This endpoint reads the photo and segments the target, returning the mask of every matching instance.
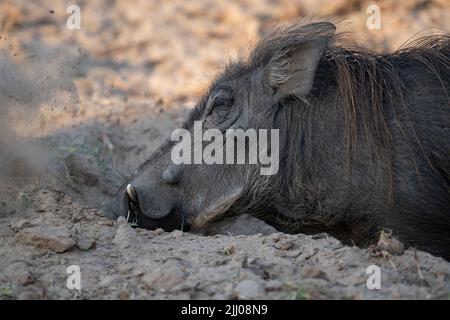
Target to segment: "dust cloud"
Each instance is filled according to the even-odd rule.
[[[43,174],[52,160],[52,147],[46,143],[44,139],[38,137],[40,132],[45,131],[45,112],[51,112],[57,109],[74,108],[79,102],[76,88],[73,82],[77,62],[69,59],[65,53],[56,48],[50,47],[40,43],[26,46],[18,52],[7,48],[0,49],[0,182],[6,178],[24,178]]]

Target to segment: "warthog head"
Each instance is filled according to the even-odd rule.
[[[214,129],[213,134],[223,134],[223,144],[228,139],[239,139],[225,134],[227,129],[254,129],[257,133],[261,129],[278,129],[289,122],[281,111],[283,100],[292,99],[300,100],[311,91],[319,62],[335,32],[335,25],[327,22],[318,22],[305,25],[294,25],[289,27],[276,29],[262,40],[249,57],[230,64],[211,86],[189,116],[183,127],[194,136],[194,122],[202,123],[202,130]],[[237,161],[233,164],[202,163],[180,164],[174,162],[172,157],[177,141],[167,141],[139,168],[119,191],[121,214],[139,226],[150,229],[161,227],[165,230],[199,228],[219,216],[246,210],[258,212],[267,210],[271,205],[271,201],[279,191],[281,178],[277,167],[272,173],[264,173],[261,163],[251,164]],[[278,140],[267,133],[266,139],[269,145],[266,155],[271,156],[274,147],[278,148]],[[242,145],[247,159],[255,155],[256,149],[252,149],[250,138],[246,137],[247,142]],[[236,158],[239,151],[238,144],[232,157]]]

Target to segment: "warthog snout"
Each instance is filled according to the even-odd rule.
[[[135,186],[132,184],[127,184],[124,194],[124,204],[127,214],[126,218],[128,223],[132,226],[137,227],[141,227],[149,229],[154,229],[160,227],[164,227],[167,229],[174,229],[179,226],[178,222],[176,204],[170,196],[164,200],[159,198],[156,200],[144,191],[143,187]]]

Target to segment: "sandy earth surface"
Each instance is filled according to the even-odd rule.
[[[342,299],[388,298],[445,299],[450,298],[450,263],[414,249],[403,250],[395,240],[384,234],[377,246],[367,249],[345,246],[335,239],[324,234],[312,236],[283,234],[247,213],[225,222],[202,234],[131,229],[123,220],[110,221],[101,206],[131,172],[151,154],[171,131],[177,127],[209,82],[226,62],[239,54],[245,54],[270,25],[297,17],[328,15],[346,19],[346,27],[360,42],[380,51],[395,49],[419,31],[422,35],[450,29],[450,2],[443,0],[378,1],[382,16],[382,30],[367,30],[366,23],[368,1],[284,1],[280,0],[196,1],[117,1],[78,1],[82,17],[80,30],[66,29],[67,7],[73,1],[0,1],[0,128],[0,299],[163,299],[167,298],[184,299],[262,298],[279,299]],[[81,290],[68,290],[66,269],[72,265],[80,266]],[[370,264],[381,267],[381,290],[369,290],[366,285]]]

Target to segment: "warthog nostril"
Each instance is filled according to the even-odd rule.
[[[165,183],[170,184],[175,184],[179,182],[181,178],[182,172],[182,165],[177,165],[171,164],[163,171],[162,175],[162,179]]]

